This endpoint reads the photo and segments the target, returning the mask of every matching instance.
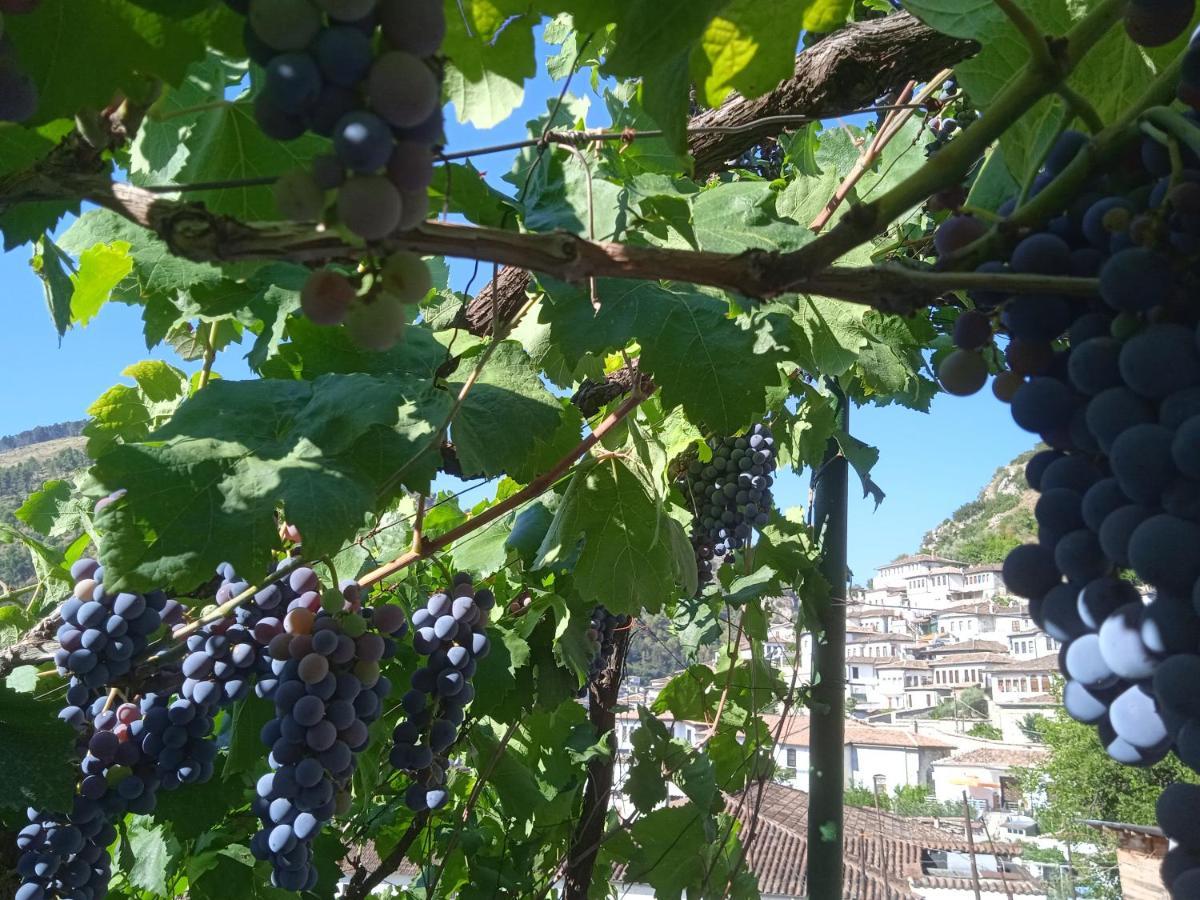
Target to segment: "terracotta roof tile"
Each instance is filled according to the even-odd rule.
[[[930,661],[931,667],[981,664],[990,665],[1002,665],[1012,660],[1006,653],[996,652],[966,652],[964,653],[940,656]]]
[[[1034,658],[1026,659],[1010,659],[1000,666],[1004,671],[1015,672],[1032,672],[1037,673],[1058,671],[1058,653],[1051,653]]]
[[[1031,767],[1044,760],[1048,754],[1043,750],[1020,748],[983,747],[934,761],[934,766],[994,766]]]
[[[872,725],[849,721],[845,722],[845,743],[849,745],[935,749],[951,749],[954,745],[935,737],[916,733],[905,729]],[[803,747],[809,746],[810,717],[806,714],[792,714],[788,719],[780,733],[779,744]],[[764,715],[763,718],[772,734],[778,731],[779,716]]]

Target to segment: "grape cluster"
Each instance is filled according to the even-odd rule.
[[[0,0],[0,122],[22,122],[33,116],[37,109],[38,101],[38,90],[32,78],[21,69],[15,47],[5,33],[4,15],[20,15],[33,12],[40,4],[42,0]]]
[[[147,649],[149,636],[159,629],[164,620],[178,621],[182,614],[182,606],[158,590],[143,595],[128,593],[109,594],[103,586],[103,568],[93,559],[81,558],[72,565],[71,574],[75,581],[73,593],[59,608],[62,623],[56,634],[60,649],[55,651],[54,660],[60,674],[71,678],[67,705],[60,714],[61,718],[76,726],[82,725],[85,718],[84,707],[93,695],[113,679],[125,676]]]
[[[294,140],[309,131],[333,140],[333,153],[317,157],[310,167],[286,173],[275,185],[276,204],[284,217],[297,221],[319,221],[330,215],[362,240],[376,241],[423,223],[429,211],[428,189],[434,174],[434,149],[443,141],[442,74],[434,58],[447,32],[442,0],[226,0],[230,6],[247,17],[244,39],[249,56],[266,70],[263,85],[255,99],[255,117],[263,133],[278,140]],[[354,340],[366,349],[385,350],[398,343],[406,323],[403,304],[421,301],[433,285],[422,258],[402,252],[387,259],[370,279],[353,281],[334,269],[314,272],[302,295],[302,309],[316,324],[345,324]],[[336,192],[336,201],[328,203],[329,192]]]
[[[978,118],[979,114],[966,97],[954,98],[959,90],[957,80],[951,76],[945,83],[935,99],[939,110],[938,114],[927,121],[930,137],[924,148],[926,156],[932,157],[956,135]],[[953,108],[947,108],[951,103]]]
[[[616,632],[628,626],[631,618],[626,615],[614,615],[603,606],[598,606],[593,610],[587,636],[595,648],[589,667],[588,683],[594,683],[605,667],[607,661],[611,659],[614,651]],[[587,684],[580,691],[581,697],[587,694]]]
[[[103,696],[90,703],[91,729],[80,727],[82,756],[80,778],[71,811],[65,816],[29,809],[27,825],[18,832],[17,845],[20,854],[17,870],[23,880],[16,893],[16,900],[41,900],[57,896],[93,900],[106,896],[111,867],[107,849],[117,835],[113,824],[129,812],[145,814],[154,810],[158,779],[154,766],[143,752],[136,735],[143,718],[137,704],[125,703],[111,710]]]
[[[350,807],[349,787],[356,767],[356,755],[367,747],[369,726],[377,719],[392,685],[380,672],[380,661],[395,655],[395,639],[407,631],[407,621],[401,608],[389,605],[360,610],[356,583],[347,583],[329,606],[341,606],[340,612],[330,613],[317,598],[315,611],[303,598],[320,590],[314,582],[291,583],[292,589],[309,588],[290,602],[280,630],[269,643],[275,685],[272,691],[276,715],[262,730],[262,742],[270,748],[269,763],[272,770],[258,781],[253,809],[263,824],[249,846],[255,857],[272,862],[272,885],[285,890],[306,891],[314,888],[318,875],[312,859],[312,843],[324,824]]]
[[[1014,593],[1029,598],[1031,615],[1044,630],[1063,643],[1058,663],[1066,679],[1062,701],[1069,716],[1094,726],[1109,756],[1129,765],[1151,765],[1173,750],[1182,762],[1200,773],[1200,704],[1194,689],[1200,674],[1200,424],[1200,306],[1194,300],[1200,281],[1200,156],[1184,147],[1181,171],[1173,171],[1167,147],[1145,136],[1111,170],[1094,176],[1080,195],[1038,230],[1016,232],[1009,252],[980,266],[979,271],[1097,278],[1098,298],[1051,293],[1009,296],[988,289],[971,292],[973,307],[958,318],[953,336],[958,349],[942,360],[938,375],[951,393],[970,394],[985,385],[989,369],[984,354],[999,332],[1007,336],[1006,369],[993,381],[993,393],[1009,404],[1015,422],[1050,446],[1030,459],[1025,478],[1039,496],[1035,508],[1039,542],[1014,549],[1004,563],[1004,581]],[[1176,790],[1163,797],[1163,828],[1187,846],[1164,867],[1164,879],[1174,897],[1196,896],[1200,855],[1182,833],[1195,833],[1195,800],[1184,819]],[[988,229],[970,216],[953,216],[939,230],[935,244],[950,260],[969,245],[990,247]],[[1087,136],[1068,130],[1053,145],[1031,189],[1039,194],[1087,147]],[[1126,23],[1143,39],[1147,7],[1134,0]],[[1200,47],[1189,50],[1200,72]],[[1149,602],[1144,602],[1135,580],[1146,586]],[[1016,205],[1010,200],[999,211],[1007,216]]]
[[[428,661],[411,675],[411,688],[401,699],[406,718],[394,728],[390,761],[396,769],[410,772],[414,779],[405,793],[405,803],[412,811],[439,810],[450,800],[446,785],[448,763],[447,752],[456,741],[466,708],[475,697],[472,681],[478,660],[486,656],[491,648],[485,630],[496,598],[488,588],[475,589],[471,575],[458,572],[449,591],[432,593],[425,606],[412,614],[414,649]]]
[[[692,460],[681,483],[694,514],[691,540],[696,553],[700,585],[708,584],[713,578],[715,571],[728,555],[748,545],[754,528],[762,528],[767,524],[773,503],[771,491],[776,465],[775,442],[769,427],[759,423],[745,436],[712,439],[707,443],[712,455],[710,461]]]

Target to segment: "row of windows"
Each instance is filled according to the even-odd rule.
[[[1000,693],[1040,693],[1049,692],[1051,685],[1051,680],[1049,676],[1041,675],[1006,677],[994,679]]]
[[[935,683],[944,684],[958,684],[962,683],[967,684],[980,683],[981,679],[980,670],[973,668],[964,670],[954,669],[953,670],[943,669],[936,669],[934,678]]]

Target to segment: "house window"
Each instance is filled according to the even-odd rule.
[[[795,769],[797,765],[797,753],[795,749],[790,748],[786,750],[786,766],[789,768]]]
[[[850,670],[851,672],[851,678],[855,679],[859,679],[859,667],[853,665]]]

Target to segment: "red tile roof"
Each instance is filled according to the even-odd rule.
[[[1033,749],[998,747],[983,747],[934,761],[934,766],[973,766],[996,767],[1032,767],[1044,760],[1048,755],[1047,751]]]
[[[935,737],[916,733],[905,729],[879,726],[847,721],[845,725],[845,743],[849,745],[894,747],[912,749],[952,749],[954,745]],[[803,712],[789,716],[780,733],[778,744],[805,747],[809,746],[810,717]],[[765,714],[763,718],[772,734],[778,733],[779,717]]]

